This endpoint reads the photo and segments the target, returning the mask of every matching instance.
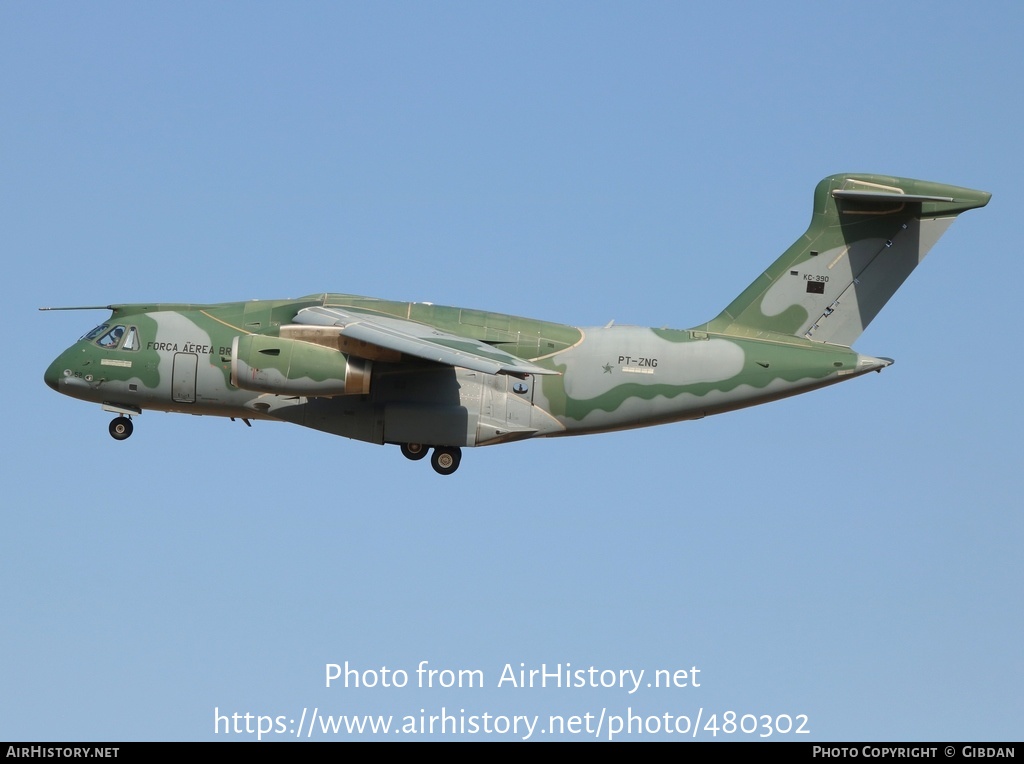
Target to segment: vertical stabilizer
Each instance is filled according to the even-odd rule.
[[[807,232],[707,326],[708,331],[747,336],[788,335],[820,342],[850,346],[934,245],[959,213],[988,204],[990,193],[960,187],[903,178],[857,174],[839,174],[824,179],[815,188],[813,217]]]

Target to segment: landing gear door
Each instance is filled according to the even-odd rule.
[[[196,385],[198,361],[198,355],[190,353],[176,353],[173,360],[172,381],[172,400],[181,403],[194,403],[196,399]]]
[[[522,379],[509,377],[509,391],[518,397],[532,404],[533,400],[533,387],[535,379],[533,375],[528,375]]]
[[[508,390],[506,404],[506,422],[512,428],[529,428],[531,424],[531,413],[533,398],[534,375],[529,375],[522,379],[508,376]]]

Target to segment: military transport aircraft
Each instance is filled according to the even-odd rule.
[[[612,325],[582,328],[484,311],[337,294],[318,294],[303,298],[210,304],[120,304],[105,306],[113,315],[61,354],[44,373],[45,383],[57,392],[96,403],[117,415],[108,430],[119,441],[132,435],[134,417],[146,409],[289,422],[366,442],[398,445],[407,458],[418,461],[432,451],[432,467],[440,474],[452,474],[460,464],[462,447],[498,444],[530,438],[603,432],[700,418],[791,396],[885,368],[893,361],[859,354],[849,348],[959,213],[987,204],[990,193],[918,180],[862,174],[839,174],[824,179],[815,188],[813,215],[808,231],[713,320],[686,330]]]

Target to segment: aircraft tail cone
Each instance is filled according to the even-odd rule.
[[[883,369],[893,364],[894,360],[890,358],[880,357],[875,357],[863,355],[858,355],[857,368],[858,373],[865,373],[871,371],[879,372]]]

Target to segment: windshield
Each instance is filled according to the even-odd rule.
[[[106,349],[119,349],[131,351],[139,349],[140,345],[137,327],[131,326],[102,324],[83,336],[81,340],[92,341],[100,347]]]
[[[80,341],[83,340],[88,340],[90,341],[94,339],[109,328],[109,324],[104,323],[98,326],[89,332],[80,337]]]
[[[117,347],[125,331],[124,325],[117,325],[100,337],[96,342],[100,347],[109,348]]]

